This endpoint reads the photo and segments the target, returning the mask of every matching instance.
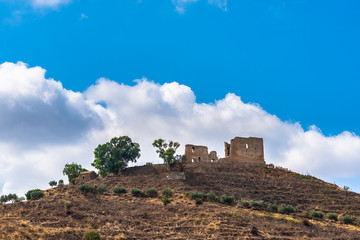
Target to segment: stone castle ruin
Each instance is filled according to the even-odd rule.
[[[239,162],[261,164],[265,164],[264,156],[263,139],[254,137],[245,138],[241,137],[236,137],[233,139],[231,139],[230,144],[226,142],[224,143],[225,151],[225,157],[218,159],[216,151],[212,151],[208,154],[208,148],[205,146],[198,146],[189,144],[185,146],[185,159],[183,163],[202,162],[232,161]]]
[[[202,162],[213,162],[218,160],[218,159],[216,151],[210,151],[212,152],[208,153],[208,147],[204,146],[199,146],[187,144],[186,146],[185,144],[185,159],[183,162],[183,163]]]

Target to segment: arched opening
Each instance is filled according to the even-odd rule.
[[[192,152],[195,152],[195,147],[192,147]]]
[[[194,157],[193,159],[192,157],[192,163],[196,162],[195,161]]]
[[[248,144],[245,144],[247,150],[249,148]]]
[[[201,157],[198,157],[198,161],[200,162],[201,161]]]

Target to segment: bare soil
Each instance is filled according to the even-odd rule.
[[[76,186],[68,185],[45,190],[45,198],[0,206],[0,239],[82,239],[84,232],[94,230],[100,233],[102,239],[360,239],[360,229],[357,225],[357,219],[360,215],[360,195],[341,189],[335,185],[327,183],[314,177],[301,175],[282,168],[268,168],[264,166],[234,163],[198,163],[185,165],[184,170],[187,180],[168,180],[166,176],[170,173],[164,165],[157,165],[128,168],[123,173],[93,180],[87,183],[96,187],[102,185],[108,186],[104,194],[93,192],[83,195]],[[213,202],[205,201],[198,206],[189,196],[191,192],[214,192],[219,200],[222,194],[233,195],[237,201],[232,205],[226,205],[217,201]],[[313,209],[321,210],[326,214],[332,212],[340,215],[349,214],[354,218],[354,224],[344,224],[339,221],[331,221],[325,218],[318,220],[310,218],[309,213]],[[274,213],[267,211],[266,207],[268,203],[291,204],[297,211],[291,214]],[[140,189],[157,188],[159,193],[159,197],[133,197],[129,192],[134,186]],[[240,206],[236,204],[239,199],[265,201],[265,207],[257,210]],[[171,188],[174,194],[171,203],[165,207],[161,201],[161,191],[165,188]],[[116,186],[124,186],[129,193],[118,195],[111,191]],[[68,208],[64,207],[67,202],[73,205]]]

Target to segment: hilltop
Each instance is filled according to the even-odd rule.
[[[0,239],[81,239],[85,231],[93,229],[100,233],[103,239],[305,239],[360,239],[360,229],[355,222],[360,215],[360,195],[350,192],[311,176],[298,174],[279,167],[274,168],[264,165],[256,165],[241,163],[212,162],[186,164],[184,168],[186,180],[170,180],[166,178],[170,172],[165,165],[154,165],[128,168],[119,175],[111,175],[93,180],[87,183],[95,187],[105,185],[108,190],[104,193],[92,192],[85,195],[78,190],[76,185],[67,185],[46,190],[44,198],[0,206]],[[214,192],[219,200],[222,194],[235,196],[235,203],[231,205],[222,204],[218,201],[206,201],[198,205],[189,197],[192,192]],[[312,219],[308,213],[315,209],[326,213],[349,214],[354,218],[354,224],[347,224],[326,219]],[[292,205],[297,212],[289,214],[273,213],[265,208],[270,203]],[[134,197],[129,192],[134,187],[141,189],[156,188],[159,193],[159,197]],[[265,207],[258,209],[237,205],[239,199],[264,201]],[[165,187],[173,190],[172,202],[165,207],[161,201],[161,192]],[[125,194],[117,195],[111,191],[116,186],[123,186],[129,191]],[[65,203],[72,203],[71,207],[65,207]]]

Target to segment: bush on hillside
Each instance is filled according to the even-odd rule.
[[[238,205],[240,205],[247,208],[248,206],[249,208],[249,202],[248,201],[244,199],[240,199],[238,202]]]
[[[231,204],[234,202],[234,196],[228,196],[225,194],[223,194],[220,199],[220,202],[226,204],[230,205]]]
[[[123,194],[127,192],[127,191],[124,187],[120,186],[117,186],[113,188],[113,192],[117,194]]]
[[[164,206],[165,206],[170,203],[171,203],[172,200],[167,197],[165,197],[161,199],[162,202]]]
[[[43,197],[44,197],[44,192],[40,190],[41,191],[35,191],[30,194],[32,200],[37,200]]]
[[[29,190],[25,195],[27,200],[35,200],[40,198],[44,196],[44,193],[39,189],[32,189],[34,190]],[[35,194],[34,195],[35,198],[32,198],[32,194],[35,193]],[[38,193],[35,192],[40,192]]]
[[[173,194],[171,189],[167,188],[162,191],[162,195],[166,197],[172,197]]]
[[[103,193],[107,191],[107,187],[105,185],[101,185],[97,187],[97,191],[100,193]]]
[[[291,205],[282,204],[280,207],[279,211],[282,213],[287,214],[294,213],[295,211],[294,207]]]
[[[216,196],[214,192],[210,192],[206,194],[206,199],[209,201],[215,201],[216,200]]]
[[[317,211],[313,210],[310,212],[310,216],[313,218],[317,218],[322,219],[324,215],[325,214],[321,211]]]
[[[351,217],[352,216],[347,215],[343,215],[345,216],[341,217],[341,222],[345,223],[346,224],[351,224],[353,221]]]
[[[193,200],[200,199],[204,199],[206,198],[206,194],[202,192],[194,192],[190,194],[190,198]]]
[[[271,204],[269,204],[267,209],[272,212],[277,212],[278,210],[278,206],[275,204],[269,203]]]
[[[263,207],[264,206],[264,202],[262,201],[257,201],[251,200],[249,204],[250,207],[252,208],[259,209]]]
[[[196,199],[195,202],[196,205],[201,205],[203,202],[203,200],[201,199]]]
[[[131,194],[136,197],[140,197],[144,195],[144,194],[141,190],[137,188],[133,188],[131,191]]]
[[[327,213],[327,218],[331,220],[337,221],[338,219],[338,214],[334,213],[329,213],[328,215]]]
[[[92,231],[85,232],[83,236],[83,240],[100,240],[101,238],[100,239],[100,234],[97,232],[92,230]]]
[[[94,190],[94,187],[88,184],[83,184],[79,186],[78,185],[78,189],[84,194],[88,194],[86,193],[91,192]]]
[[[157,189],[153,188],[149,188],[145,190],[146,195],[150,197],[154,197],[158,196],[158,192]]]

